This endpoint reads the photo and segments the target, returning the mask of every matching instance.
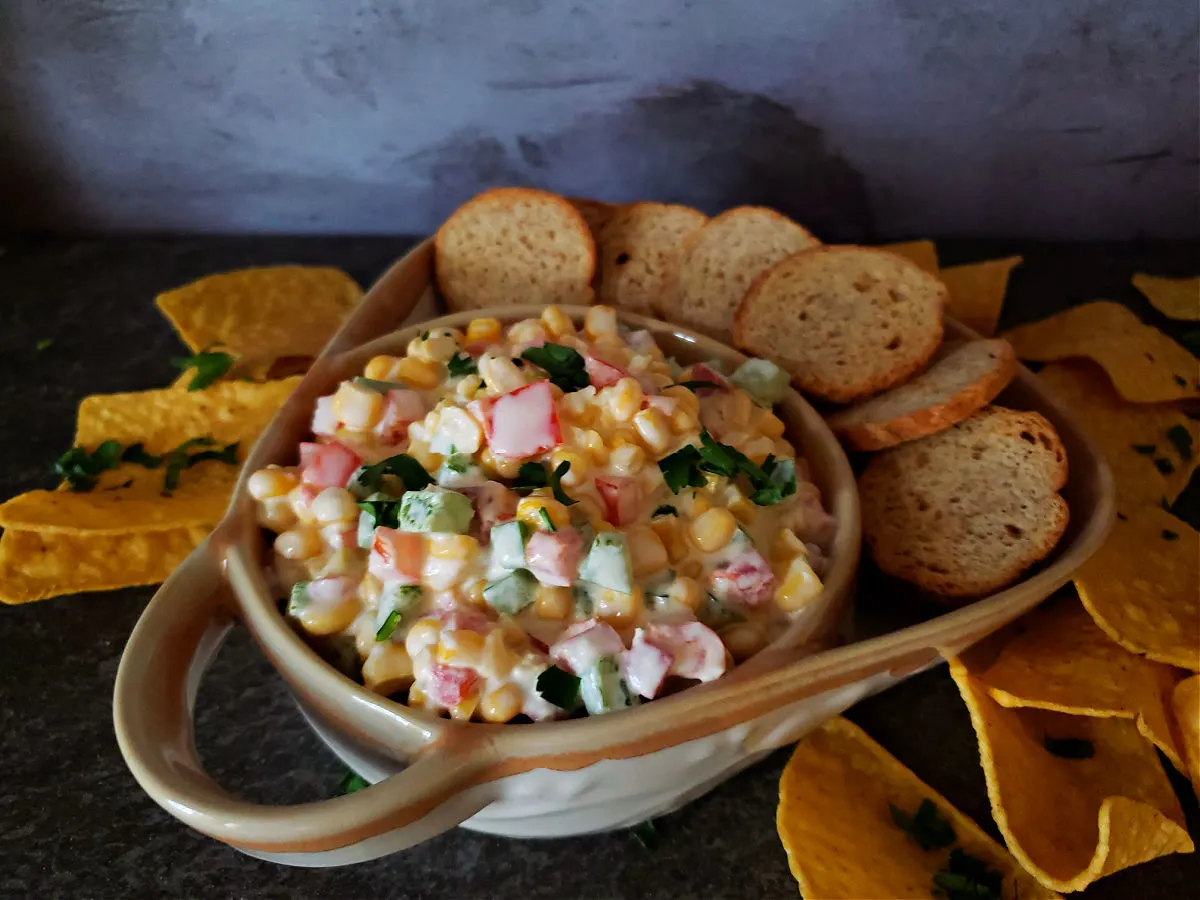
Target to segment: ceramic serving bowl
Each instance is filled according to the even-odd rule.
[[[255,856],[294,865],[329,866],[367,860],[405,848],[460,824],[483,832],[520,837],[561,836],[627,827],[679,807],[779,747],[796,740],[827,718],[1004,625],[1048,596],[1101,544],[1114,516],[1112,480],[1102,459],[1069,417],[1024,369],[1003,399],[1008,405],[1039,410],[1054,422],[1068,450],[1072,478],[1066,489],[1073,521],[1053,557],[1025,580],[991,597],[882,636],[838,646],[835,635],[850,607],[859,559],[860,521],[853,473],[839,445],[816,412],[792,391],[778,410],[837,524],[822,600],[768,648],[719,679],[617,714],[536,724],[498,725],[454,722],[377,696],[324,662],[285,622],[264,578],[263,539],[244,480],[267,463],[294,463],[297,443],[306,436],[314,401],[378,353],[402,351],[412,337],[430,325],[461,326],[478,314],[513,320],[541,312],[535,307],[471,311],[395,330],[400,323],[436,311],[431,244],[426,241],[386,272],[326,349],[252,450],[224,521],[158,591],[134,629],[121,662],[114,695],[114,721],[122,753],[140,785],[166,810],[195,829]],[[376,784],[366,790],[325,801],[286,807],[263,806],[234,797],[208,778],[194,748],[191,712],[200,676],[234,622],[243,623],[287,683],[313,728],[347,764]],[[629,324],[650,330],[664,351],[685,362],[719,358],[735,368],[745,357],[711,340],[655,320],[625,314]],[[585,310],[565,308],[578,322]]]

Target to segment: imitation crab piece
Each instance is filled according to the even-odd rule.
[[[637,628],[630,648],[621,654],[621,669],[625,681],[634,692],[646,699],[653,699],[659,691],[675,660],[674,655],[664,648],[648,640],[643,629]]]
[[[602,476],[595,479],[596,488],[605,507],[605,519],[614,526],[621,527],[631,524],[636,520],[640,509],[642,498],[641,484],[637,479],[619,476]]]
[[[471,522],[469,533],[480,541],[481,546],[487,546],[490,542],[491,530],[493,525],[515,518],[519,497],[499,482],[487,481],[481,485],[458,488],[458,492],[463,494],[471,500],[475,510],[475,515]]]
[[[384,582],[396,582],[402,584],[419,584],[421,579],[424,550],[424,536],[418,533],[398,531],[387,527],[381,526],[376,528],[368,561],[368,571]]]
[[[319,397],[316,402],[311,427],[312,432],[317,436],[334,437],[340,424],[333,410],[333,395]]]
[[[585,369],[592,385],[599,389],[613,385],[623,378],[629,377],[629,373],[623,369],[591,355],[584,355]]]
[[[712,572],[709,589],[720,601],[746,606],[755,606],[773,599],[775,587],[775,577],[766,559],[756,549],[748,549],[733,557],[728,564]]]
[[[620,637],[612,627],[595,619],[591,619],[569,627],[549,649],[551,658],[564,668],[574,674],[579,674],[592,667],[597,661],[606,656],[616,656],[624,651],[624,645]]]
[[[700,622],[690,622],[676,625],[651,625],[647,633],[647,640],[671,654],[673,658],[669,674],[705,682],[714,680],[723,674],[727,667],[727,654],[725,646],[715,631]]]
[[[322,445],[300,444],[300,450],[302,481],[317,488],[336,487],[345,487],[353,474],[362,463],[362,458],[343,443],[335,440]]]
[[[426,693],[429,699],[439,706],[450,708],[455,707],[469,697],[479,680],[478,674],[471,669],[434,663],[431,667],[428,675]]]
[[[419,393],[406,389],[388,390],[386,404],[381,418],[375,429],[375,433],[383,443],[393,445],[401,443],[407,436],[409,427],[412,423],[423,419],[426,413],[426,406]]]
[[[694,387],[695,392],[701,396],[715,390],[730,388],[730,383],[726,377],[705,363],[697,363],[692,368],[692,374],[688,380],[692,382],[707,382],[712,384],[713,388]]]
[[[490,403],[481,405],[489,447],[495,456],[510,459],[526,459],[546,452],[561,444],[562,438],[550,382],[539,381],[493,399]],[[478,416],[477,410],[471,409],[472,414]]]
[[[537,531],[529,538],[525,549],[527,566],[540,583],[553,586],[569,587],[574,583],[583,552],[583,538],[577,531],[564,529],[555,533]]]

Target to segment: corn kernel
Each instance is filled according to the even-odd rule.
[[[771,410],[766,409],[761,411],[760,416],[756,425],[757,430],[764,436],[773,440],[782,437],[785,431],[785,426],[782,420]]]
[[[360,603],[354,594],[348,594],[334,601],[309,603],[299,610],[296,617],[308,633],[321,636],[339,633],[350,627],[361,611]]]
[[[769,455],[771,455],[774,449],[774,441],[769,438],[763,437],[757,437],[743,444],[740,448],[744,454],[754,462],[761,465]]]
[[[262,500],[288,494],[298,483],[298,479],[294,472],[272,466],[253,473],[247,481],[247,490],[254,499]]]
[[[664,570],[668,567],[668,553],[664,543],[649,525],[638,525],[627,529],[627,545],[629,550],[633,575],[640,577]]]
[[[484,721],[495,723],[504,723],[509,721],[521,712],[523,698],[518,687],[512,684],[506,684],[484,696],[480,704],[480,714]]]
[[[678,572],[687,577],[694,579],[698,579],[703,573],[703,566],[700,560],[690,559],[685,561],[678,566]]]
[[[653,408],[647,408],[636,413],[634,417],[634,425],[645,446],[656,455],[661,455],[667,450],[671,443],[671,434],[667,421],[661,412]]]
[[[586,447],[594,463],[598,466],[606,465],[609,461],[609,450],[599,432],[590,429],[585,432],[585,441]]]
[[[455,389],[456,395],[460,400],[469,401],[475,398],[483,383],[481,378],[476,374],[472,373],[463,377],[459,382]]]
[[[567,618],[570,614],[574,605],[574,600],[571,589],[567,587],[542,585],[537,588],[535,603],[535,612],[540,619],[559,620]]]
[[[463,534],[437,533],[431,533],[428,538],[428,549],[429,555],[437,559],[462,561],[468,560],[479,554],[479,542],[475,537]]]
[[[442,332],[436,332],[422,342],[421,355],[426,359],[440,363],[448,361],[459,349],[458,341],[448,333]]]
[[[333,398],[333,412],[338,421],[348,429],[359,431],[369,430],[377,424],[382,416],[386,399],[380,392],[360,387],[353,382],[347,381],[340,384]]]
[[[436,648],[439,642],[442,623],[433,618],[423,618],[414,623],[405,638],[405,648],[411,658],[415,658],[423,651],[429,648]]]
[[[694,415],[698,415],[699,409],[699,399],[696,394],[686,387],[675,385],[665,388],[662,392],[662,396],[672,399],[676,404],[678,409],[686,410]]]
[[[296,525],[298,521],[290,499],[285,495],[262,499],[256,505],[256,520],[260,526],[277,533],[282,532]]]
[[[709,496],[698,491],[692,491],[690,495],[683,498],[681,504],[685,512],[694,517],[699,517],[713,507]]]
[[[472,579],[463,583],[460,587],[460,592],[464,600],[477,606],[481,607],[486,605],[485,599],[483,593],[483,589],[486,583],[483,579]]]
[[[807,556],[807,549],[804,544],[790,528],[782,527],[776,534],[772,540],[770,548],[770,554],[773,561],[787,563],[799,556]]]
[[[677,562],[685,557],[688,552],[688,547],[681,532],[681,528],[675,516],[667,516],[658,518],[652,521],[650,527],[658,537],[664,546],[671,562]]]
[[[466,332],[466,341],[470,343],[490,343],[498,341],[501,335],[501,322],[495,318],[488,317],[472,319],[468,324]]]
[[[418,389],[428,390],[438,386],[444,378],[444,367],[437,363],[427,360],[407,356],[398,362],[395,368],[395,375],[403,382]]]
[[[558,337],[575,334],[575,328],[570,318],[557,306],[551,305],[546,307],[541,316],[543,324],[551,336]]]
[[[728,544],[737,527],[736,518],[726,509],[718,507],[708,510],[695,519],[691,526],[691,537],[694,544],[702,551],[708,553],[716,552]]]
[[[726,419],[730,426],[734,427],[745,428],[749,426],[755,407],[749,395],[745,391],[735,389],[724,393]]]
[[[345,488],[329,487],[321,491],[312,502],[311,509],[317,521],[323,525],[357,520],[359,512],[354,495]]]
[[[360,614],[354,625],[355,647],[361,659],[365,659],[378,642],[375,640],[376,630],[375,617],[370,614]]]
[[[546,331],[540,319],[523,319],[510,326],[508,330],[508,340],[514,344],[532,344],[545,341],[547,337]]]
[[[443,456],[430,451],[428,442],[413,438],[410,442],[407,454],[412,457],[428,472],[436,472],[440,467],[443,461]]]
[[[699,420],[696,414],[688,410],[681,407],[676,409],[672,415],[670,421],[671,427],[674,433],[678,435],[691,435],[697,433],[699,428]]]
[[[748,622],[731,625],[721,631],[719,635],[735,661],[740,662],[756,654],[765,644],[765,636],[761,628],[757,625]]]
[[[639,620],[644,607],[644,592],[640,586],[635,585],[633,593],[623,593],[607,589],[598,590],[595,614],[600,619],[613,624],[629,625]]]
[[[275,552],[286,559],[294,560],[314,558],[320,551],[321,545],[318,532],[310,528],[298,528],[283,532],[276,537],[274,544]]]
[[[414,685],[409,688],[407,699],[407,705],[414,708],[421,708],[427,705],[427,698],[424,692]]]
[[[561,482],[565,487],[578,487],[584,483],[590,467],[590,460],[579,453],[559,449],[552,452],[550,464],[553,472],[564,462],[569,463],[571,467],[562,475]]]
[[[672,376],[666,373],[652,372],[649,377],[652,383],[660,390],[668,387],[674,383]]]
[[[483,470],[494,477],[509,479],[516,478],[522,461],[506,457],[495,457],[489,448],[485,447],[480,454],[480,464]],[[409,454],[415,455],[410,447]]]
[[[528,383],[525,370],[516,366],[510,357],[486,354],[479,359],[477,364],[479,375],[496,394],[506,393],[517,389]]]
[[[515,652],[520,654],[526,652],[530,646],[529,635],[522,627],[510,619],[504,619],[500,626],[506,645]]]
[[[388,381],[394,379],[395,368],[400,359],[387,355],[379,355],[369,361],[364,370],[365,377],[376,380]]]
[[[465,698],[456,705],[448,710],[451,718],[457,721],[469,721],[473,715],[479,704],[479,696],[473,687],[473,694]]]
[[[364,683],[367,688],[378,694],[386,696],[401,690],[411,684],[413,679],[413,667],[411,658],[402,646],[389,641],[376,643],[370,650],[363,664],[362,673]]]
[[[597,305],[589,308],[585,317],[585,331],[589,338],[595,339],[601,335],[616,335],[618,329],[616,312],[612,307]]]
[[[544,530],[549,530],[542,516],[541,510],[545,509],[553,525],[557,528],[567,528],[570,524],[570,518],[567,508],[561,503],[553,498],[541,496],[531,496],[520,499],[517,510],[517,518],[532,528]]]
[[[472,668],[478,666],[482,659],[485,638],[477,632],[465,629],[452,629],[442,633],[436,656],[438,661],[445,664]]]
[[[372,574],[367,574],[360,582],[358,588],[358,594],[364,605],[369,609],[373,609],[377,608],[379,599],[382,593],[382,581],[376,576]]]
[[[625,476],[635,476],[645,467],[646,458],[643,449],[635,444],[627,443],[614,447],[611,451],[609,457],[609,464],[616,473]]]
[[[732,486],[728,491],[727,509],[743,524],[751,524],[757,516],[757,508],[738,487]]]
[[[644,399],[644,394],[641,387],[635,379],[627,377],[621,379],[615,384],[600,391],[599,398],[613,419],[622,422],[630,422],[639,409]]]
[[[501,679],[506,678],[518,661],[518,657],[513,652],[506,643],[502,629],[492,629],[485,639],[481,658],[480,669],[484,675],[490,678]]]
[[[796,557],[790,564],[785,578],[776,592],[775,603],[787,612],[794,612],[807,605],[822,593],[823,585],[805,557]]]
[[[699,584],[694,578],[686,576],[679,576],[673,581],[668,589],[668,595],[669,599],[695,612],[700,607],[704,594]]]

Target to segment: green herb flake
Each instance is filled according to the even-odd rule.
[[[1079,738],[1056,738],[1048,735],[1043,740],[1044,748],[1051,754],[1060,758],[1076,760],[1093,758],[1095,750],[1091,741]]]
[[[1003,889],[1003,875],[990,867],[982,860],[956,847],[951,852],[946,866],[933,875],[934,893],[949,900],[1001,900]]]
[[[536,682],[536,689],[538,693],[544,700],[561,709],[571,711],[578,707],[580,701],[579,694],[580,678],[562,669],[555,665],[551,665],[540,673]]]
[[[940,814],[935,804],[930,799],[923,799],[914,814],[910,815],[893,804],[889,804],[891,816],[896,825],[903,830],[925,851],[949,846],[955,842],[956,836],[954,829]]]
[[[119,464],[122,450],[120,443],[114,440],[110,440],[101,443],[95,450],[90,452],[80,447],[74,447],[62,454],[53,464],[54,474],[62,480],[66,481],[71,491],[79,492],[90,491],[95,487],[100,473],[114,468]]]
[[[653,820],[646,820],[633,827],[631,833],[635,840],[646,850],[652,852],[658,848],[659,844],[659,836],[657,828]]]
[[[393,609],[388,615],[383,623],[376,632],[375,639],[378,643],[388,640],[392,635],[401,621],[403,613],[397,609]]]
[[[1166,437],[1171,441],[1182,460],[1186,462],[1191,460],[1194,454],[1192,437],[1187,428],[1180,424],[1176,424],[1166,432]]]
[[[517,492],[526,494],[538,488],[547,486],[549,480],[546,470],[542,464],[535,462],[526,462],[519,467],[517,475],[513,482],[512,489]]]
[[[402,501],[398,499],[376,499],[372,500],[359,500],[356,505],[371,518],[372,522],[371,528],[383,527],[394,528],[398,527],[400,509]]]
[[[1167,529],[1163,529],[1161,533],[1163,539],[1170,542],[1178,540],[1179,534],[1173,530]]]
[[[1151,455],[1156,452],[1156,445],[1152,444],[1132,444],[1131,447],[1136,452],[1143,455]]]
[[[337,790],[337,795],[344,795],[357,792],[370,786],[370,783],[360,775],[355,772],[348,770],[339,783]]]
[[[159,468],[163,463],[163,457],[150,454],[145,450],[143,443],[139,442],[127,446],[121,456],[121,461],[137,464],[149,469]]]
[[[567,473],[570,470],[571,462],[563,460],[549,476],[549,482],[553,495],[557,501],[568,507],[578,502],[567,494],[561,484],[561,480]]]
[[[557,528],[553,522],[546,507],[542,506],[538,511],[546,530],[552,533],[557,532]]]
[[[381,490],[384,477],[388,475],[396,476],[403,482],[405,490],[420,491],[435,481],[414,457],[401,453],[388,458],[376,464],[364,466],[360,469],[356,477],[357,482],[362,485],[367,492],[375,492]]]
[[[530,347],[522,352],[521,357],[547,372],[552,383],[567,393],[582,389],[589,386],[590,382],[586,369],[584,357],[572,348],[552,343],[546,343],[539,347]]]
[[[35,346],[36,352],[40,353],[50,348],[54,342],[54,338],[45,338],[38,341]]]
[[[464,352],[460,351],[455,353],[447,363],[448,374],[452,377],[464,376],[477,373],[477,364],[474,358]]]
[[[674,506],[668,505],[661,505],[656,507],[652,514],[652,518],[656,518],[662,516],[678,516],[677,510]]]
[[[695,446],[689,445],[659,460],[658,464],[665,482],[672,492],[677,494],[686,487],[704,487],[707,481],[700,467],[702,457]]]
[[[187,391],[192,392],[206,388],[226,374],[234,366],[235,359],[233,355],[218,351],[204,350],[190,357],[174,358],[170,360],[171,364],[182,371],[195,369],[195,373],[188,384]]]
[[[1175,470],[1173,463],[1169,460],[1165,458],[1155,458],[1153,462],[1156,468],[1162,475],[1171,475]]]

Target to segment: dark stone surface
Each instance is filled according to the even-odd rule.
[[[54,599],[0,612],[0,898],[466,898],[784,898],[797,896],[774,826],[777,781],[788,754],[782,751],[660,823],[661,846],[648,854],[625,833],[554,841],[513,841],[454,831],[392,858],[340,870],[296,870],[254,860],[193,832],[163,812],[140,791],[120,758],[110,723],[111,689],[123,643],[152,591],[141,589]],[[0,496],[51,484],[46,464],[71,442],[74,406],[85,393],[139,389],[168,383],[174,373],[166,360],[181,349],[151,303],[155,292],[207,273],[255,263],[312,262],[339,264],[365,283],[407,245],[400,239],[178,239],[165,241],[9,242],[0,258]],[[331,796],[343,770],[306,727],[274,674],[243,633],[235,633],[206,677],[198,702],[197,731],[200,750],[216,779],[259,802],[289,803]],[[850,715],[913,770],[994,834],[970,722],[947,673],[939,669],[856,706]],[[1015,275],[1005,325],[1029,319],[1073,302],[1102,296],[1129,302],[1148,322],[1165,324],[1127,284],[1132,270],[1182,274],[1197,267],[1196,245],[1136,247],[1026,247],[950,244],[942,261],[952,263],[1022,250],[1030,262]],[[1183,897],[1192,894],[1200,876],[1196,857],[1174,856],[1109,877],[1086,892],[1086,898]],[[1183,781],[1177,781],[1197,834],[1195,802]],[[51,337],[54,345],[39,353],[35,344]]]

